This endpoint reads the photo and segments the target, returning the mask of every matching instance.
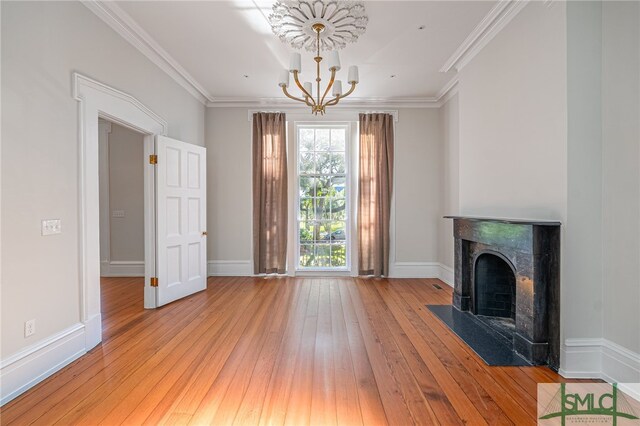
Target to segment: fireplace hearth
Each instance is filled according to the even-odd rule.
[[[517,220],[453,216],[446,216],[454,220],[455,256],[455,280],[453,300],[453,307],[460,311],[467,312],[489,328],[504,337],[511,345],[512,350],[533,365],[548,365],[555,370],[559,368],[560,268],[560,222]]]

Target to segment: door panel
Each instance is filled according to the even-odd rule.
[[[160,306],[202,290],[206,289],[206,211],[206,152],[205,148],[158,135],[156,142],[156,152],[158,156],[156,181],[157,201],[157,274],[158,278],[157,299]]]

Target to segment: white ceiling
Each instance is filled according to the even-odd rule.
[[[229,1],[149,1],[121,2],[117,4],[216,100],[243,100],[284,97],[277,83],[279,70],[288,66],[289,56],[293,50],[272,34],[266,18],[271,10],[272,1],[233,0]],[[346,71],[349,65],[359,65],[361,82],[352,97],[380,100],[436,97],[438,93],[455,75],[455,71],[444,73],[438,71],[497,2],[477,1],[366,1],[366,8],[369,19],[367,30],[357,43],[348,45],[341,52],[342,70],[337,77],[346,80]],[[303,81],[316,78],[312,73],[314,62],[310,53],[303,52]]]

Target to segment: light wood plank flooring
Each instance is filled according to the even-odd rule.
[[[449,304],[452,290],[439,280],[424,279],[265,278],[209,278],[208,290],[156,310],[143,310],[143,283],[141,278],[102,279],[103,342],[88,354],[2,408],[2,424],[126,425],[153,424],[325,425],[492,424],[535,424],[537,383],[564,380],[546,367],[489,367],[425,308],[424,304]]]

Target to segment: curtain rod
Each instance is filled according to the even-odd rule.
[[[308,116],[308,121],[320,121],[323,119],[331,120],[333,116],[343,114],[349,115],[349,114],[372,113],[385,113],[393,115],[395,123],[399,121],[399,115],[398,110],[386,110],[382,109],[378,110],[370,110],[372,109],[363,110],[355,108],[351,108],[349,109],[346,108],[342,109],[335,109],[327,113],[327,115],[321,117],[312,115],[306,110],[298,109],[248,109],[248,121],[252,122],[252,117],[254,113],[264,112],[267,113],[283,113],[297,116]],[[357,117],[354,119],[348,121],[357,121]]]

